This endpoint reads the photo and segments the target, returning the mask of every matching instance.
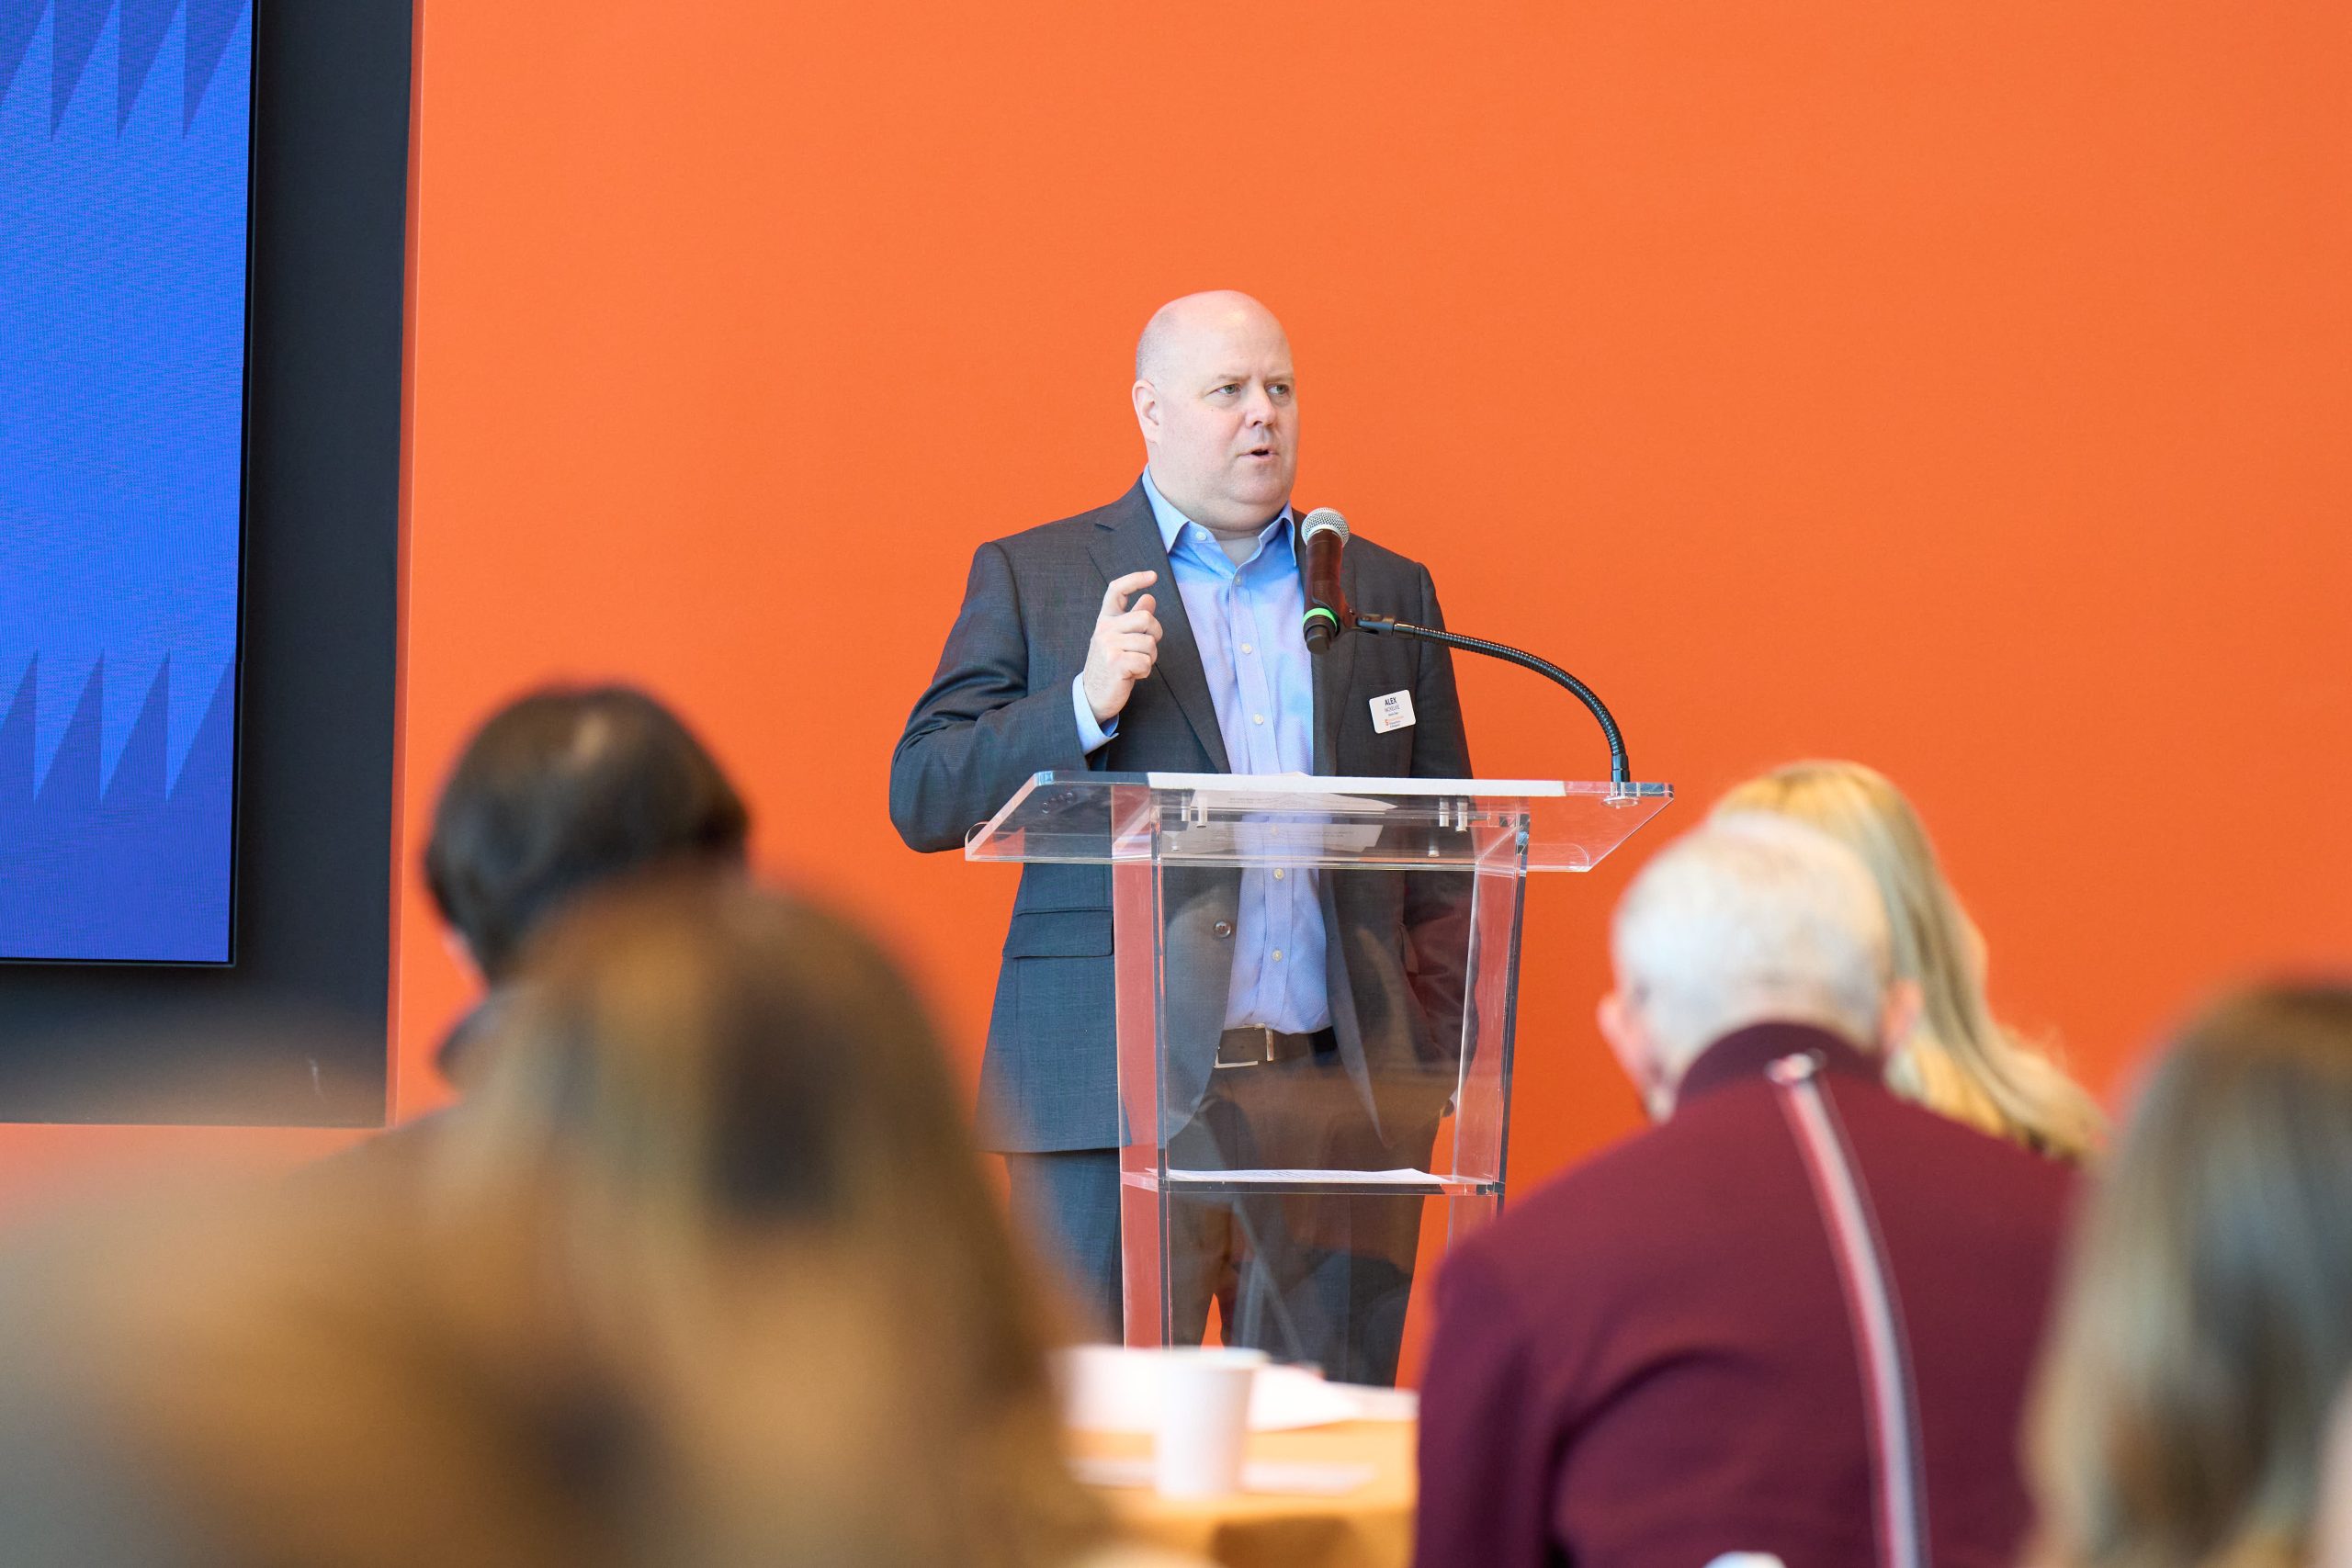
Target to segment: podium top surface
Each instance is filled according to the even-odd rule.
[[[991,820],[967,837],[966,857],[975,861],[1086,863],[1147,859],[1215,865],[1417,869],[1484,866],[1498,870],[1579,871],[1590,869],[1671,801],[1670,784],[1596,782],[1047,772],[1032,776]]]

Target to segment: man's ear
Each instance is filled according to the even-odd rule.
[[[1618,991],[1613,990],[1601,998],[1596,1008],[1596,1023],[1619,1066],[1636,1090],[1647,1112],[1656,1120],[1662,1120],[1670,1105],[1648,1035],[1633,1005]]]
[[[1160,434],[1157,390],[1149,380],[1139,378],[1131,387],[1131,400],[1140,430],[1148,443],[1157,443]]]
[[[1920,1019],[1924,1005],[1923,992],[1917,981],[1900,978],[1889,986],[1882,1004],[1878,1044],[1883,1055],[1891,1058],[1909,1040]]]
[[[1621,993],[1612,990],[1600,998],[1596,1007],[1596,1024],[1622,1069],[1638,1081],[1640,1060],[1638,1026],[1632,1017],[1628,1005]]]

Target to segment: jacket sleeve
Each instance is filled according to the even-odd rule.
[[[1472,768],[1453,664],[1453,650],[1437,644],[1419,643],[1416,645],[1419,663],[1416,673],[1413,704],[1417,721],[1412,766],[1413,777],[1471,777]],[[1438,631],[1446,629],[1442,608],[1427,569],[1419,569],[1419,623]]]
[[[1434,1048],[1448,1061],[1457,1055],[1465,1001],[1474,876],[1465,872],[1423,872],[1407,877],[1403,919],[1407,942],[1408,981],[1431,1031]],[[1413,691],[1417,723],[1411,772],[1415,777],[1464,778],[1473,774],[1450,650],[1436,644],[1415,644],[1420,657]],[[1426,568],[1419,575],[1420,624],[1442,630],[1445,622]]]
[[[975,554],[962,604],[931,685],[916,704],[893,753],[889,784],[890,818],[903,840],[917,852],[959,849],[970,829],[990,818],[1033,773],[1049,770],[1081,771],[1088,765],[1074,711],[1069,671],[1030,690],[1030,655],[1015,575],[1001,545],[984,543]]]
[[[1437,1282],[1436,1324],[1422,1382],[1419,1435],[1419,1499],[1416,1529],[1415,1568],[1554,1568],[1562,1560],[1553,1545],[1550,1520],[1554,1447],[1531,1363],[1531,1342],[1497,1279],[1475,1249],[1459,1251],[1447,1260]]]

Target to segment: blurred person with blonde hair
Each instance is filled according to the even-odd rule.
[[[1889,779],[1859,762],[1817,761],[1792,763],[1737,784],[1716,804],[1717,813],[1764,811],[1792,818],[1832,836],[1855,852],[1870,871],[1886,908],[1894,973],[1918,987],[1922,1002],[1917,1024],[1886,1062],[1886,1081],[1901,1096],[1978,1129],[2057,1157],[2079,1161],[2094,1152],[2104,1136],[2105,1119],[2096,1100],[2046,1055],[2020,1040],[1994,1017],[1986,996],[1986,945],[1942,874],[1932,842],[1914,808]]]
[[[2311,1561],[2329,1416],[2352,1371],[2352,986],[2258,988],[2219,1004],[2190,1025],[2163,1056],[2137,1101],[2085,1214],[2039,1380],[2030,1430],[2030,1471],[2040,1515],[2038,1562],[2052,1568],[2281,1568]]]
[[[1069,1473],[1045,1351],[1051,1327],[980,1173],[947,1065],[906,980],[874,943],[820,909],[727,880],[687,876],[594,894],[530,944],[515,1004],[459,1118],[429,1153],[425,1201],[395,1171],[278,1191],[234,1214],[169,1225],[77,1276],[40,1322],[72,1370],[57,1406],[94,1413],[100,1450],[150,1482],[135,1494],[166,1500],[196,1562],[471,1565],[823,1563],[829,1568],[946,1563],[1020,1568],[1114,1561],[1104,1512]]]

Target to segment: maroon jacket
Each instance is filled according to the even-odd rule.
[[[2012,1568],[2029,1519],[2017,1458],[2021,1397],[2043,1323],[2072,1170],[1902,1101],[1883,1088],[1873,1061],[1830,1033],[1799,1024],[1764,1024],[1727,1035],[1692,1064],[1671,1119],[1556,1179],[1450,1255],[1438,1284],[1438,1325],[1421,1393],[1419,1568],[1700,1568],[1727,1551],[1776,1552],[1792,1568],[1875,1568],[1884,1499],[1852,1294],[1789,1092],[1767,1077],[1773,1062],[1810,1052],[1820,1096],[1874,1228],[1912,1407],[1919,1513],[1932,1568]]]

